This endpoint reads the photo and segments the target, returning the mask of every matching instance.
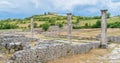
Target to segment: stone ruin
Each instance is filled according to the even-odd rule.
[[[22,50],[15,53],[13,55],[11,58],[12,62],[10,63],[45,63],[49,61],[49,60],[53,60],[60,57],[63,57],[76,54],[80,54],[89,52],[91,49],[95,48],[99,48],[100,44],[100,42],[94,42],[86,43],[72,44],[67,43],[63,42],[53,41],[48,41],[46,42],[41,42],[38,44],[33,48],[25,50]]]
[[[120,41],[120,36],[107,36],[107,41],[110,42],[115,42],[119,43]],[[101,39],[101,34],[100,34],[96,36],[96,40],[100,41]]]
[[[8,47],[9,50],[11,46],[11,43],[13,48],[17,43],[17,46],[21,44],[26,45],[22,47],[26,47],[23,49],[18,51],[14,51],[16,52],[11,56],[10,61],[10,63],[45,63],[51,60],[58,59],[56,58],[63,57],[71,55],[86,53],[90,51],[90,50],[94,48],[98,48],[100,47],[100,43],[99,41],[93,42],[83,43],[71,44],[66,41],[58,40],[41,40],[34,38],[34,39],[23,36],[25,35],[20,35],[7,33],[6,35],[6,33],[1,35],[0,36],[0,43],[1,47],[5,47],[6,44],[10,45]],[[33,40],[37,42],[34,46],[35,47],[31,47],[30,42]],[[26,48],[27,47],[29,48]]]
[[[101,46],[107,46],[106,35],[107,37],[106,32],[106,10],[102,10],[102,36],[101,34],[102,38],[101,36],[102,42],[100,43],[99,41],[95,42],[83,43],[72,44],[71,39],[71,35],[70,35],[72,30],[70,29],[71,27],[70,22],[69,25],[70,25],[69,28],[68,36],[68,40],[70,43],[61,42],[60,40],[60,42],[56,41],[49,41],[44,43],[44,41],[38,44],[36,44],[36,46],[32,48],[27,49],[15,52],[11,58],[10,58],[12,62],[10,63],[45,63],[49,61],[49,60],[53,60],[60,57],[63,57],[76,54],[80,54],[89,52],[91,49],[95,48],[99,48]],[[2,36],[1,39],[0,38],[2,44],[6,43],[17,42],[30,42],[31,38],[27,38],[23,36],[20,37],[16,36]],[[71,16],[68,16],[69,20],[68,18],[68,21],[71,21]],[[33,38],[32,39],[33,41]]]
[[[6,43],[15,42],[31,42],[33,39],[33,41],[37,41],[37,39],[33,38],[34,39],[23,36],[15,35],[3,35],[0,37],[2,43],[3,42],[8,42]]]
[[[40,41],[38,39],[34,38],[29,38],[22,35],[12,34],[10,32],[8,33],[1,33],[0,38],[0,48],[5,48],[10,52],[11,49],[21,50],[30,48],[31,47],[30,42],[35,41],[35,42]]]

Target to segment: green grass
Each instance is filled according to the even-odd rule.
[[[109,23],[120,22],[120,17],[112,17],[108,19],[107,18],[107,23]]]
[[[97,20],[100,20],[98,19],[88,19],[90,20],[86,19],[88,20],[80,20],[80,23],[78,25],[82,26],[86,25],[84,24],[87,23],[91,25],[95,24]],[[112,17],[108,19],[107,18],[107,23],[109,23],[120,22],[120,17]]]
[[[21,31],[23,29],[1,29],[0,32],[4,32],[9,31],[7,32],[12,31]]]
[[[79,24],[77,25],[83,26],[87,23],[91,25],[92,25],[96,23],[97,19],[92,19],[88,20],[80,20]]]
[[[99,19],[80,19],[80,22],[76,24],[78,25],[81,26],[84,26],[87,22],[90,26],[91,25],[95,24],[97,20],[101,20]],[[22,21],[27,23],[20,23],[20,21],[11,21],[8,23],[15,24],[17,23],[18,26],[21,27],[28,27],[29,24],[30,26],[30,20],[25,20],[25,19]],[[65,18],[67,16],[63,16],[51,15],[39,15],[41,16],[37,15],[39,16],[33,16],[37,19],[40,19],[40,17],[46,18],[44,17],[53,18],[57,19],[58,17],[61,18]],[[107,19],[107,23],[109,23],[120,22],[120,17],[109,17],[111,18]],[[67,24],[67,19],[62,19],[64,20],[56,20],[56,24],[58,22],[64,22],[64,24]],[[45,22],[47,21],[34,21],[35,24],[36,22],[38,26],[39,26]],[[73,16],[72,19],[72,20],[74,23],[77,19],[77,17]]]

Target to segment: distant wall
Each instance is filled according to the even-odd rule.
[[[120,43],[120,36],[109,36],[108,39],[109,42],[115,42]]]
[[[120,43],[120,36],[108,36],[107,38],[108,42],[115,42]],[[97,40],[101,40],[101,38],[99,34],[96,38]]]
[[[63,57],[76,54],[80,54],[89,52],[91,49],[95,48],[99,48],[100,44],[100,42],[89,42],[91,43],[87,43],[75,44],[61,43],[53,43],[49,44],[43,43],[45,44],[40,44],[40,45],[35,47],[31,49],[19,51],[15,53],[14,54],[11,58],[11,59],[13,62],[14,63],[45,63],[49,61],[50,60],[57,59],[55,58]]]
[[[47,32],[42,34],[47,37],[48,37],[61,38],[67,38],[67,35],[59,35],[57,32],[55,35],[55,32]],[[72,36],[73,39],[86,40],[96,40],[96,38],[94,37],[88,37],[76,36]]]
[[[33,38],[34,39],[23,36],[15,35],[7,35],[5,36],[0,36],[0,42],[5,43],[18,42],[31,42],[32,40],[37,41],[39,39]]]
[[[29,42],[33,41],[38,42],[39,40],[40,39],[26,37],[25,36],[13,35],[4,35],[0,36],[0,49],[5,47],[6,44],[9,44],[10,46],[10,43],[18,43],[29,44]],[[30,45],[25,45],[28,46]]]

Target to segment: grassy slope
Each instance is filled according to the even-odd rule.
[[[86,19],[88,20],[83,19],[85,20],[81,19],[79,23],[78,24],[78,25],[82,26],[86,25],[84,24],[87,23],[91,25],[95,24],[98,19]],[[111,23],[116,22],[120,22],[120,17],[112,17],[106,20],[108,21],[106,22]],[[29,23],[30,25],[30,20],[25,20],[23,21],[27,23],[23,24],[18,23],[18,26],[21,27],[28,27]],[[44,17],[55,18],[59,16],[54,15],[45,15],[47,16],[43,15],[45,16],[34,16],[38,18],[40,17]],[[46,21],[33,21],[38,24],[38,26]],[[72,17],[73,19],[72,20],[73,22],[77,20],[77,18],[76,17]],[[61,21],[65,21],[63,22],[67,23],[67,19],[65,20],[57,20],[57,22]],[[9,22],[13,24],[19,22],[17,21],[11,21],[13,22]],[[62,19],[64,16],[61,16]]]
[[[91,19],[89,20],[80,20],[80,21],[79,25],[84,26],[86,22],[87,23],[88,23],[92,25],[95,24],[98,19]],[[107,18],[107,23],[109,23],[120,22],[120,17],[112,17],[108,19]]]

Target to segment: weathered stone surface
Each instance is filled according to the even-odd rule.
[[[120,41],[120,36],[108,36],[107,39],[108,42],[115,42],[119,43]],[[97,38],[95,39],[100,40],[101,38],[101,36],[99,35],[95,37]]]
[[[40,63],[38,62],[44,63],[50,60],[52,60],[60,57],[64,57],[70,55],[78,54],[85,53],[89,52],[92,48],[98,48],[100,46],[100,42],[93,42],[89,43],[75,44],[62,43],[58,42],[59,43],[55,42],[51,43],[50,42],[48,43],[40,43],[40,44],[35,46],[34,48],[26,50],[19,51],[15,53],[14,54],[11,58],[12,61],[13,59],[13,63]]]
[[[108,42],[107,39],[107,16],[106,18],[107,14],[107,10],[105,9],[106,10],[101,10],[101,21],[102,19],[101,24],[101,41],[100,39],[101,43],[101,46],[104,46],[104,48],[106,44],[106,47]]]
[[[7,34],[0,35],[0,48],[2,48],[6,46],[6,44],[8,48],[11,48],[11,45],[13,46],[15,46],[11,44],[14,44],[18,45],[18,43],[22,43],[22,45],[26,47],[23,48],[26,49],[30,48],[30,45],[27,43],[30,43],[32,41],[38,42],[40,40],[35,38],[30,38],[20,35],[14,35],[9,33]],[[9,45],[10,47],[8,47]]]

